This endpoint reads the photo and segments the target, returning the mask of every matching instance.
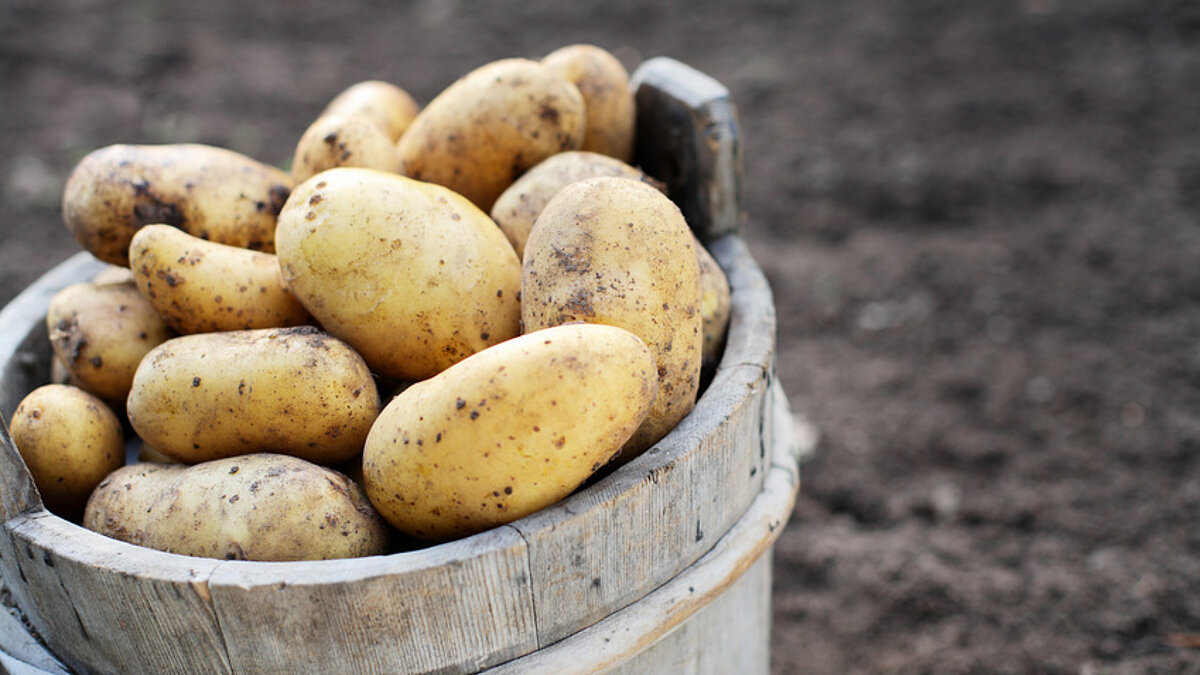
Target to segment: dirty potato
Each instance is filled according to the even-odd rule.
[[[361,357],[344,343],[311,326],[196,334],[170,339],[147,355],[135,375],[126,407],[131,425],[143,440],[172,458],[191,463],[263,451],[289,454],[322,464],[340,464],[359,452],[379,409],[379,397],[371,374]]]
[[[422,539],[443,540],[476,532],[523,517],[564,498],[613,457],[647,414],[656,392],[658,379],[652,354],[642,341],[626,330],[609,326],[577,324],[546,329],[512,339],[473,355],[436,376],[408,388],[389,403],[372,428],[363,455],[363,470],[368,496],[384,518],[401,531]]]
[[[300,138],[294,153],[291,174],[294,182],[298,184],[322,171],[341,166],[369,168],[395,173],[399,171],[399,159],[393,141],[386,132],[365,116],[324,115],[312,123]]]
[[[387,538],[386,527],[354,482],[340,473],[291,456],[261,453],[185,466],[176,464],[140,463],[121,468],[102,481],[88,503],[82,525],[101,534],[130,543],[177,554],[233,560],[284,561],[347,558],[385,553]]]
[[[50,300],[46,319],[49,338],[55,355],[69,373],[69,381],[116,405],[122,405],[128,393],[136,370],[143,357],[152,349],[174,335],[150,303],[140,293],[132,281],[110,283],[83,282],[65,287]]]
[[[553,196],[566,185],[579,180],[602,176],[623,177],[643,181],[658,186],[657,182],[638,169],[616,158],[594,152],[578,151],[566,151],[550,157],[536,165],[518,179],[499,196],[492,207],[491,216],[504,232],[519,255],[523,257],[526,240],[537,216]]]
[[[125,455],[122,427],[118,418],[106,404],[98,398],[76,387],[51,383],[35,389],[22,400],[13,415],[9,432],[29,470],[48,510],[65,518],[78,520],[93,489],[111,472],[124,465]]]
[[[282,283],[275,255],[203,240],[167,225],[147,225],[139,230],[132,239],[130,249],[130,265],[137,288],[166,322],[180,334],[295,326],[312,323],[311,317],[300,303]]]
[[[627,162],[632,159],[636,126],[635,98],[630,88],[628,72],[616,57],[603,48],[588,44],[575,44],[560,48],[544,57],[541,62],[572,83],[578,88],[585,102],[587,129],[581,149],[611,156]]]
[[[486,213],[498,195],[529,168],[555,153],[580,148],[586,129],[584,101],[576,87],[538,62],[525,59],[505,59],[482,66],[452,84],[424,108],[398,142],[402,173],[413,178],[443,185],[471,200]]]
[[[693,408],[698,388],[703,339],[700,272],[692,234],[678,208],[658,190],[641,182],[624,178],[600,177],[572,183],[554,197],[538,217],[527,242],[522,275],[522,319],[525,332],[576,321],[624,327],[642,339],[654,353],[659,375],[659,392],[648,417],[627,444],[617,461],[628,461],[663,437]]]
[[[271,253],[276,215],[290,192],[291,180],[287,173],[230,150],[197,144],[115,145],[95,150],[79,162],[66,182],[62,207],[65,224],[83,247],[102,260],[126,267],[130,240],[138,228],[153,223],[172,225],[200,238]]]
[[[284,282],[327,331],[351,344],[375,371],[390,378],[422,380],[475,352],[519,334],[520,263],[510,244],[489,217],[466,199],[441,186],[367,169],[339,168],[324,172],[297,187],[281,213],[276,243]]]
[[[388,82],[376,80],[355,83],[337,95],[321,113],[321,117],[333,115],[348,117],[362,117],[369,120],[384,132],[392,142],[396,141],[409,126],[420,110],[420,106],[403,88]]]
[[[731,291],[728,280],[724,272],[708,250],[698,239],[692,238],[699,265],[702,294],[700,303],[702,319],[703,345],[702,350],[702,367],[711,370],[717,366],[722,355],[731,312]]]

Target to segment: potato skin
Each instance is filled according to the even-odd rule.
[[[386,526],[351,480],[338,472],[287,455],[260,453],[208,462],[192,466],[151,463],[132,464],[111,474],[98,486],[87,505],[82,525],[103,535],[142,546],[173,553],[211,558],[268,561],[318,560],[384,554],[387,540]]]
[[[352,117],[361,117],[369,120],[382,130],[394,144],[420,111],[420,106],[403,88],[388,82],[376,80],[356,82],[333,98],[322,112],[320,117],[332,115]]]
[[[291,171],[293,181],[298,184],[322,171],[341,166],[362,167],[395,173],[399,171],[399,159],[393,141],[382,128],[365,116],[324,115],[312,123],[300,138],[295,149]]]
[[[563,47],[545,56],[541,62],[572,83],[578,88],[585,102],[587,129],[581,149],[611,156],[626,162],[632,161],[636,127],[636,102],[630,87],[628,72],[617,58],[603,48],[588,44],[576,44]]]
[[[442,540],[478,532],[522,517],[566,497],[619,450],[648,412],[658,388],[653,356],[641,340],[627,331],[610,326],[574,324],[523,335],[473,355],[436,376],[408,388],[389,403],[373,426],[363,453],[363,470],[368,496],[384,518],[402,532],[427,540]]]
[[[132,281],[110,283],[80,283],[65,287],[52,298],[47,311],[47,327],[52,349],[70,375],[69,381],[117,406],[122,405],[130,389],[136,369],[146,354],[174,334],[148,301],[140,293]]]
[[[65,186],[62,208],[65,224],[83,247],[102,260],[126,267],[130,240],[137,229],[146,224],[159,223],[174,226],[203,239],[272,253],[275,217],[290,192],[291,180],[287,173],[230,150],[197,144],[113,145],[89,153],[74,169]]]
[[[38,388],[28,394],[17,407],[10,424],[10,434],[29,470],[48,510],[69,520],[78,520],[93,489],[111,472],[124,465],[125,455],[121,423],[109,407],[98,398],[76,387],[51,383]]]
[[[537,216],[554,195],[565,186],[575,181],[602,176],[623,177],[643,181],[658,186],[656,181],[640,170],[616,158],[594,152],[580,151],[566,151],[552,156],[536,165],[518,179],[499,196],[492,207],[491,216],[504,232],[519,256],[523,256],[526,242]]]
[[[380,406],[374,379],[360,356],[342,342],[310,326],[291,328],[207,333],[184,336],[167,341],[148,354],[136,372],[126,407],[130,422],[140,437],[163,453],[187,464],[258,452],[271,451],[300,457],[321,464],[339,464],[359,452]]]
[[[639,336],[653,352],[659,373],[659,393],[648,416],[616,461],[627,462],[664,436],[693,408],[698,388],[703,337],[702,330],[700,273],[692,234],[678,208],[660,192],[647,184],[624,178],[601,177],[571,183],[553,198],[538,217],[526,246],[522,280],[522,319],[525,332],[576,321],[620,326]]]
[[[444,187],[382,172],[352,168],[339,168],[321,173],[297,187],[280,214],[277,242],[280,267],[285,283],[327,331],[354,346],[376,373],[409,381],[427,378],[469,355],[519,333],[520,262],[508,241],[487,215],[465,199]]]
[[[699,265],[702,294],[701,299],[702,330],[703,334],[702,361],[702,368],[711,370],[718,365],[723,353],[731,311],[731,290],[725,273],[704,245],[698,239],[692,238]]]
[[[203,240],[167,225],[146,225],[133,236],[130,248],[130,264],[136,287],[157,312],[174,330],[181,334],[296,326],[313,323],[303,306],[282,283],[275,255]]]
[[[441,184],[469,199],[486,213],[500,193],[525,171],[555,153],[580,148],[586,129],[585,103],[578,89],[543,65],[528,59],[505,59],[482,66],[452,84],[425,107],[396,145],[402,162],[401,172],[415,179]]]

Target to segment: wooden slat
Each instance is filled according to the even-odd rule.
[[[352,560],[293,563],[227,562],[216,570],[209,585],[235,670],[250,673],[295,671],[300,665],[305,673],[472,672],[534,650],[536,646],[526,548],[523,540],[512,528],[500,527],[473,537],[420,551]]]

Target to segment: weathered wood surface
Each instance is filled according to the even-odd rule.
[[[637,111],[636,144],[634,162],[649,174],[665,182],[670,196],[678,205],[700,240],[706,244],[724,235],[738,233],[743,216],[742,191],[743,160],[737,112],[727,89],[713,78],[669,57],[657,57],[642,63],[631,76]]]

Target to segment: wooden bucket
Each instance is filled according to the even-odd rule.
[[[774,378],[775,318],[769,287],[740,237],[740,159],[736,113],[722,85],[679,62],[661,58],[646,62],[633,75],[639,106],[639,164],[666,181],[689,221],[729,276],[734,307],[724,356],[693,412],[650,451],[555,506],[478,535],[416,551],[347,560],[274,563],[204,559],[150,550],[104,537],[47,512],[8,434],[0,433],[0,578],[21,620],[0,611],[0,661],[10,672],[207,673],[313,672],[318,673],[486,672],[503,673],[653,672],[768,672],[772,545],[790,514],[798,485],[797,438],[782,389]],[[51,270],[0,312],[0,412],[6,421],[24,395],[49,379],[50,350],[43,316],[57,289],[92,277],[103,265],[84,252]]]

